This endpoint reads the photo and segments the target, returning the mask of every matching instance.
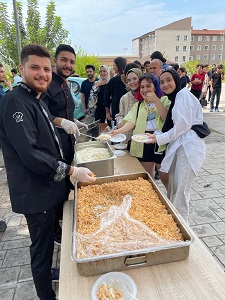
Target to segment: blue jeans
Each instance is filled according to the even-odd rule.
[[[216,104],[215,109],[218,109],[219,104],[220,100],[221,91],[221,87],[216,87],[218,88],[213,88],[213,91],[211,95],[210,104],[210,108],[213,109],[214,107],[214,101],[216,95]]]

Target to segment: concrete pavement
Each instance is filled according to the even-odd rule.
[[[225,270],[225,111],[225,84],[223,84],[220,107],[220,112],[209,112],[209,107],[203,108],[204,118],[212,130],[210,136],[205,139],[207,150],[206,160],[202,169],[195,181],[192,187],[191,200],[190,224],[192,228],[224,270]],[[7,224],[7,228],[5,232],[0,234],[0,300],[36,300],[37,298],[31,274],[30,266],[29,249],[30,241],[25,218],[21,215],[13,213],[11,210],[4,163],[1,151],[0,152],[0,219],[3,218]],[[60,247],[55,247],[54,260],[54,266],[59,265]],[[54,283],[54,288],[57,293],[58,285]],[[162,185],[157,180],[157,184],[163,189]]]

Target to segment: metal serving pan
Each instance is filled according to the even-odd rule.
[[[109,176],[114,174],[114,159],[117,157],[114,154],[112,149],[108,142],[95,141],[92,141],[88,142],[75,144],[75,153],[74,160],[75,166],[80,167],[84,167],[88,168],[98,177]],[[77,159],[76,152],[83,149],[88,148],[94,148],[92,147],[101,148],[107,148],[110,154],[110,158],[104,159],[102,160],[79,163]]]
[[[78,259],[76,256],[76,221],[77,223],[76,213],[77,197],[77,190],[82,186],[87,185],[84,183],[77,182],[75,186],[74,217],[73,215],[73,227],[72,258],[77,264],[78,273],[81,275],[87,276],[99,274],[111,271],[116,271],[139,267],[159,264],[183,260],[188,257],[190,245],[193,241],[193,238],[189,232],[185,224],[172,204],[158,188],[147,172],[136,173],[98,178],[93,184],[101,184],[107,182],[115,182],[121,180],[134,180],[141,177],[151,182],[162,203],[164,204],[167,210],[173,217],[183,235],[184,241],[177,244],[172,244],[168,245],[136,250],[112,254],[105,255],[82,259]]]

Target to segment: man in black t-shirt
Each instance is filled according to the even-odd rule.
[[[222,86],[222,80],[224,80],[223,65],[218,65],[216,70],[217,71],[212,74],[212,77],[210,81],[210,90],[212,94],[211,93],[210,106],[210,112],[213,112],[214,104],[214,100],[216,95],[216,102],[215,111],[218,112],[219,112],[218,106],[219,106],[221,92]]]
[[[92,65],[86,65],[85,69],[88,78],[82,82],[81,87],[81,91],[80,89],[81,95],[81,99],[83,112],[86,114],[87,114],[88,100],[90,95],[90,91],[95,81],[97,80],[95,74],[95,67]]]

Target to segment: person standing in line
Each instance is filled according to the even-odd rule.
[[[191,85],[192,83],[191,89],[191,93],[199,100],[202,92],[203,83],[205,78],[205,72],[203,70],[203,65],[199,64],[195,67],[197,68],[197,72],[196,73],[192,75],[191,80]]]
[[[187,87],[189,89],[191,85],[189,77],[186,75],[186,71],[184,67],[179,67],[177,71],[177,72],[180,77],[180,82],[181,88]]]
[[[62,44],[57,47],[55,54],[54,62],[54,66],[52,74],[52,80],[43,100],[45,102],[53,117],[53,121],[57,127],[57,118],[59,117],[64,119],[65,124],[69,121],[75,123],[71,125],[77,128],[76,129],[75,135],[79,135],[79,131],[78,127],[87,126],[82,123],[74,119],[74,114],[75,104],[69,88],[67,83],[67,79],[72,73],[74,69],[75,61],[76,57],[74,49],[70,45]],[[64,129],[59,127],[58,129],[60,137],[62,144],[64,156],[66,163],[70,165],[72,163],[74,156],[74,147],[75,139],[73,134],[68,134]],[[55,226],[55,243],[59,246],[61,243],[61,227],[58,220],[62,220],[63,203],[56,209]],[[69,195],[70,190],[75,188],[67,177],[68,188],[68,196]]]
[[[216,70],[216,66],[214,63],[212,66],[212,69],[207,72],[208,78],[210,83],[211,77],[212,79],[212,75]],[[208,89],[208,99],[207,100],[209,104],[211,97],[210,84],[209,82]]]
[[[92,65],[86,65],[85,69],[88,78],[82,82],[81,87],[80,94],[81,92],[81,98],[82,108],[85,115],[88,113],[88,102],[90,94],[91,89],[96,80],[98,80],[95,75],[95,67]]]
[[[22,78],[17,74],[17,70],[15,69],[11,69],[11,71],[13,78],[13,82],[14,84],[22,81]]]
[[[9,89],[10,90],[12,90],[12,86],[11,81],[6,79],[6,76],[4,68],[2,64],[0,62],[0,83],[5,83]],[[5,96],[5,92],[4,92],[2,84],[0,84],[0,100]]]
[[[166,59],[164,58],[162,53],[159,51],[155,51],[151,54],[150,58],[151,60],[158,59],[162,62],[162,69],[165,70],[169,68],[169,69],[172,68],[171,66],[166,63]]]
[[[181,89],[179,76],[175,70],[165,70],[160,76],[160,87],[164,94],[167,95],[171,103],[162,131],[163,133],[159,135],[152,134],[148,134],[148,137],[152,139],[149,143],[156,143],[160,146],[167,145],[166,153],[161,165],[160,172],[169,173],[169,182],[167,190],[167,195],[168,197],[185,221],[188,222],[191,185],[194,179],[197,175],[204,162],[205,158],[206,148],[204,140],[200,138],[194,130],[192,130],[192,125],[203,123],[203,117],[202,108],[197,98],[186,88]]]
[[[144,74],[150,74],[151,73],[150,70],[150,61],[145,61],[144,64]]]
[[[212,75],[210,82],[211,99],[210,100],[210,112],[213,112],[214,106],[214,101],[216,95],[216,102],[215,111],[218,112],[219,112],[219,108],[220,98],[222,87],[222,80],[224,80],[223,65],[222,66],[221,64],[217,66],[216,70]]]
[[[76,180],[84,182],[94,182],[93,173],[88,168],[78,168],[65,163],[59,135],[52,121],[52,116],[48,108],[42,100],[43,94],[48,88],[52,79],[51,62],[50,54],[46,48],[40,45],[34,44],[29,44],[24,47],[21,52],[21,60],[20,71],[23,80],[16,88],[5,95],[0,104],[0,138],[6,169],[11,203],[13,212],[25,215],[31,239],[30,251],[31,261],[31,268],[34,282],[38,297],[42,300],[56,300],[55,294],[52,288],[52,279],[59,279],[59,269],[51,269],[54,244],[55,207],[64,201],[68,192],[67,188],[66,177],[71,176]],[[58,126],[62,126],[65,130],[71,133],[75,133],[76,129],[73,122],[62,122],[66,119],[61,118],[57,118]]]
[[[104,103],[104,98],[106,87],[110,79],[110,69],[109,67],[105,65],[101,65],[99,69],[99,80],[95,83],[97,94],[97,102],[95,114],[95,121],[100,120],[100,132],[103,132],[105,129],[107,125],[106,122],[106,113]]]
[[[135,97],[139,89],[139,80],[142,75],[142,71],[138,68],[131,68],[131,69],[127,71],[126,75],[127,87],[129,88],[129,92],[128,92],[121,97],[119,107],[119,113],[115,115],[116,119],[117,128],[122,128],[120,127],[124,126],[123,120],[125,116],[126,116],[133,106],[137,100]],[[126,134],[126,143],[128,143],[128,149],[130,148],[131,138],[132,132],[134,131],[131,131]]]
[[[161,60],[156,58],[157,59],[153,59],[150,63],[150,68],[149,66],[150,74],[151,74],[155,75],[158,79],[163,70],[163,64]]]
[[[111,78],[106,87],[104,98],[104,103],[106,111],[106,117],[108,125],[111,126],[111,121],[115,122],[115,115],[119,112],[119,108],[120,98],[127,92],[126,87],[121,78],[122,76],[123,78],[123,73],[127,62],[125,58],[121,57],[117,57],[114,61],[113,68],[116,75],[115,76]]]
[[[111,131],[111,135],[126,133],[132,130],[134,134],[143,134],[147,132],[153,133],[157,130],[161,130],[165,121],[170,104],[167,96],[164,96],[159,86],[159,81],[157,77],[151,74],[141,76],[139,80],[140,86],[139,90],[136,96],[138,100],[133,106],[126,116],[123,119],[123,126],[116,130]],[[131,140],[130,155],[137,157],[145,169],[150,175],[153,179],[155,172],[155,163],[159,167],[162,160],[164,156],[164,153],[159,154],[154,145],[149,145],[137,142],[135,140]]]

